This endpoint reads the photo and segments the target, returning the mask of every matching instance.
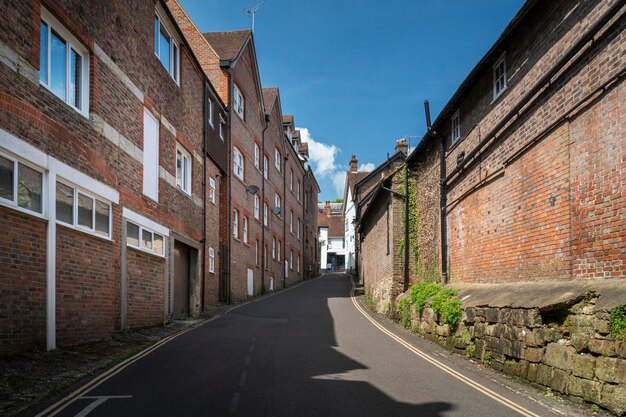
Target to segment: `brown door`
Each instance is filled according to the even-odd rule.
[[[175,271],[174,276],[174,298],[173,319],[183,319],[189,317],[189,300],[190,296],[189,292],[190,272],[190,248],[186,245],[176,241],[174,249],[174,267]]]

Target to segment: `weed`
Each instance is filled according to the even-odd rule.
[[[618,306],[613,309],[611,313],[609,321],[609,325],[611,333],[615,339],[626,340],[626,306]]]

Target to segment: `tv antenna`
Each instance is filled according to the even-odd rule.
[[[246,10],[246,15],[251,16],[252,22],[252,31],[254,31],[255,25],[255,15],[258,10],[262,4],[263,5],[265,2],[265,0],[262,0],[255,6],[251,8]]]

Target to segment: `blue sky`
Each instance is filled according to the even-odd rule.
[[[267,0],[256,13],[255,40],[263,87],[276,86],[280,88],[283,113],[294,114],[297,127],[304,128],[303,136],[311,142],[311,161],[322,190],[319,200],[335,199],[343,188],[343,180],[351,155],[356,154],[360,164],[370,169],[384,161],[388,152],[393,153],[395,140],[406,135],[421,137],[425,131],[423,100],[430,100],[433,120],[469,72],[494,42],[522,4],[524,0],[408,0],[386,1],[360,0]],[[244,11],[261,0],[179,0],[201,31],[217,31],[250,28],[251,21]],[[418,140],[412,137],[411,146]]]

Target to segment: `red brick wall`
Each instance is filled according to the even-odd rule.
[[[166,274],[166,263],[165,259],[130,248],[127,249],[127,280],[128,302],[127,319],[128,327],[132,328],[163,324],[164,320],[164,281]]]
[[[0,223],[1,227],[0,242],[0,353],[6,353],[12,350],[27,350],[45,347],[46,312],[46,221],[0,206]]]

